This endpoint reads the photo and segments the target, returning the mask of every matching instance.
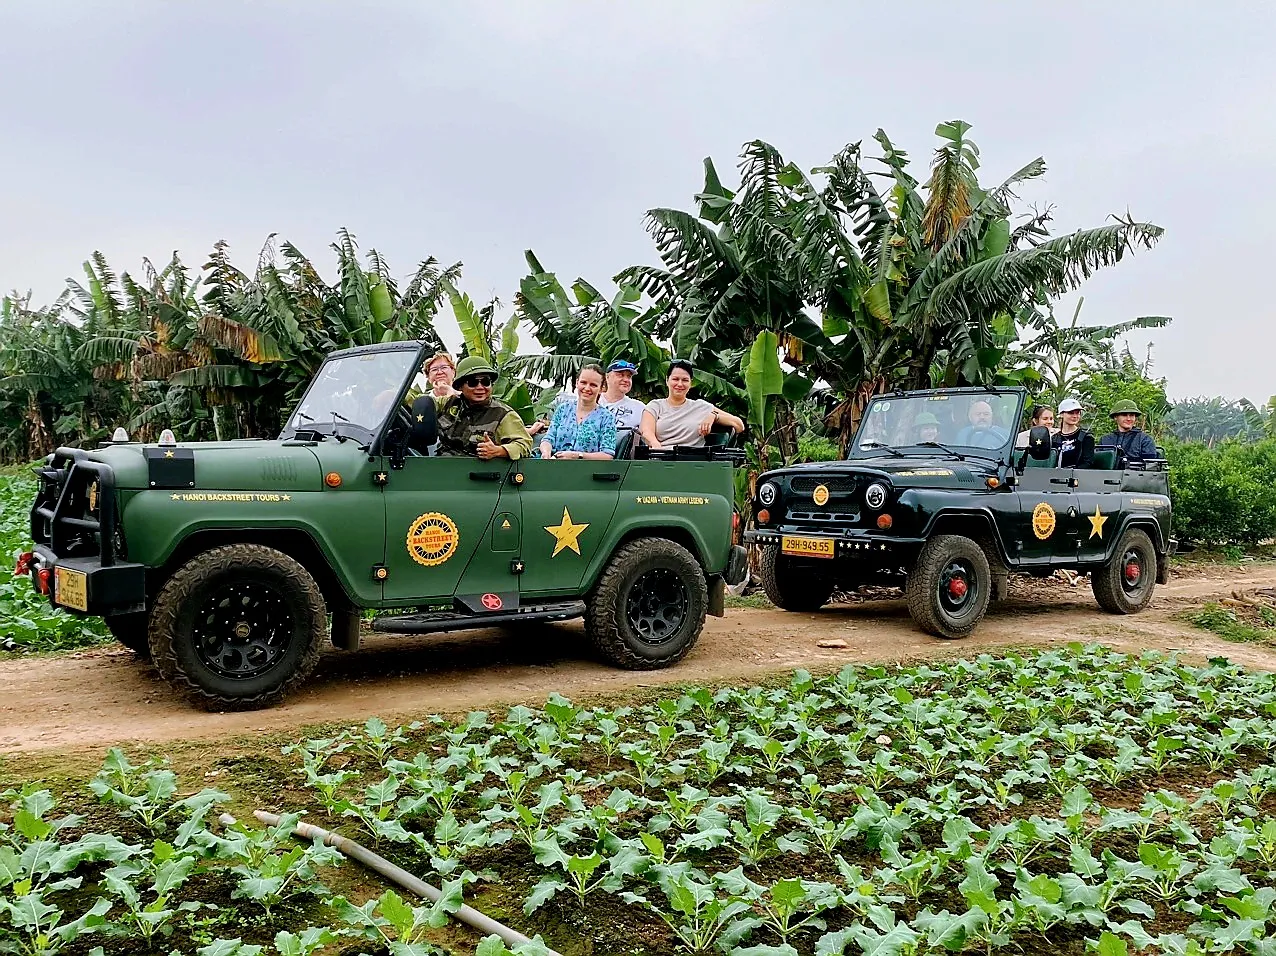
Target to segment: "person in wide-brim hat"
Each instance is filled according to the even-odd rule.
[[[518,413],[494,396],[492,388],[501,375],[490,361],[478,356],[466,356],[457,366],[453,384],[460,391],[457,395],[435,398],[438,414],[438,455],[443,456],[475,456],[485,460],[503,458],[515,460],[528,456],[532,447],[532,439]]]
[[[1115,447],[1121,450],[1126,462],[1138,463],[1159,457],[1155,441],[1140,429],[1140,418],[1144,415],[1133,400],[1123,400],[1116,403],[1109,412],[1109,417],[1113,420],[1116,430],[1104,436],[1100,443],[1100,447]]]

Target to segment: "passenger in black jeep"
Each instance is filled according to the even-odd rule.
[[[1080,426],[1083,408],[1076,399],[1068,398],[1061,402],[1059,408],[1061,424],[1060,429],[1053,437],[1053,446],[1059,450],[1058,467],[1065,468],[1092,468],[1094,460],[1095,440],[1093,434]]]

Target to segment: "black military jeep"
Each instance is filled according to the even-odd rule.
[[[834,592],[874,583],[903,585],[912,617],[923,630],[942,638],[967,636],[983,617],[990,601],[1005,597],[1011,570],[1044,576],[1060,568],[1090,573],[1094,594],[1101,608],[1117,615],[1137,612],[1149,603],[1155,584],[1167,582],[1172,548],[1167,464],[1161,459],[1134,464],[1117,461],[1117,449],[1097,449],[1093,468],[1060,467],[1046,428],[1032,429],[1023,448],[1016,446],[1026,393],[1020,388],[954,388],[883,395],[871,401],[845,461],[798,465],[765,473],[757,481],[752,528],[744,538],[761,548],[762,582],[771,601],[790,611],[813,611],[829,601]]]

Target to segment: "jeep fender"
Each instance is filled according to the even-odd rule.
[[[691,514],[662,511],[651,515],[639,513],[613,523],[606,537],[591,561],[584,578],[585,589],[592,588],[616,549],[626,542],[641,537],[660,537],[676,541],[691,551],[707,575],[721,574],[726,567],[730,553],[731,537],[731,501],[712,495],[710,504],[694,506],[694,520]]]
[[[997,529],[995,520],[990,509],[950,510],[935,512],[923,528],[919,537],[928,540],[937,534],[960,534],[984,544],[990,561],[995,558],[1007,569],[1015,566]]]

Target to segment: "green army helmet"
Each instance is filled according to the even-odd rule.
[[[1109,414],[1110,419],[1122,414],[1134,414],[1140,416],[1144,415],[1138,407],[1136,403],[1130,400],[1125,400],[1117,403],[1113,406]]]
[[[914,422],[914,427],[931,426],[939,426],[940,422],[936,416],[929,412],[922,412],[916,418]]]
[[[458,384],[468,377],[477,374],[490,374],[495,381],[499,376],[498,370],[488,361],[479,356],[468,356],[459,362],[455,369],[454,382]]]

